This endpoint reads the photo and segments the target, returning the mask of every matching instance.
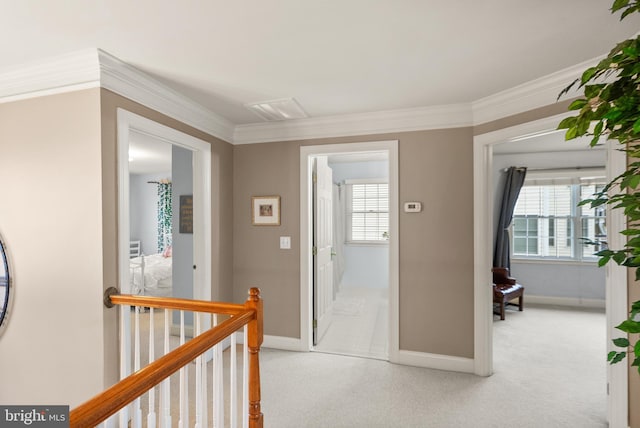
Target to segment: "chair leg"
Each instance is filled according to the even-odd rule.
[[[520,296],[519,297],[519,311],[523,311],[523,295],[522,295]]]
[[[500,303],[500,318],[501,320],[505,320],[505,302],[503,298]]]

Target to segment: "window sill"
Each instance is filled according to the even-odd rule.
[[[598,259],[592,260],[585,260],[563,259],[554,259],[532,258],[518,258],[512,257],[511,261],[512,263],[533,264],[546,264],[569,265],[590,265],[597,266]]]
[[[373,247],[388,246],[388,241],[347,241],[344,245],[351,246],[369,246]]]

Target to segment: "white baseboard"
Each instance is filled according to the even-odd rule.
[[[525,310],[527,303],[549,305],[553,305],[573,307],[594,308],[605,309],[605,299],[589,299],[565,297],[543,296],[529,295],[525,294],[524,302]]]
[[[308,351],[308,349],[303,349],[301,338],[294,338],[279,336],[264,335],[264,338],[262,347],[290,351]]]
[[[474,373],[474,360],[470,358],[466,358],[446,355],[426,353],[412,351],[400,350],[397,354],[397,358],[393,362],[397,364],[436,369],[458,372],[470,373]]]
[[[474,373],[474,359],[459,357],[400,350],[391,361],[396,364],[408,365],[413,366],[443,370],[468,373]],[[304,347],[300,339],[287,337],[265,335],[262,347],[289,351],[308,352],[309,350]],[[242,343],[242,337],[238,335],[238,343]]]

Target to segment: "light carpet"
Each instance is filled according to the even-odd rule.
[[[507,312],[507,320],[494,322],[494,362],[495,374],[489,377],[396,365],[383,361],[316,353],[297,353],[264,349],[262,355],[262,401],[266,427],[278,428],[295,427],[479,427],[532,427],[606,427],[606,386],[605,315],[600,312],[537,307],[527,307],[524,312]]]
[[[261,355],[262,408],[265,428],[298,428],[329,427],[333,428],[442,427],[516,427],[520,428],[559,427],[606,427],[606,384],[605,317],[603,312],[529,306],[522,312],[508,312],[506,321],[494,321],[494,375],[488,377],[398,365],[380,360],[342,356],[317,352],[303,353],[282,351],[263,348]],[[177,387],[171,390],[173,422],[177,423]],[[225,372],[228,377],[228,349],[225,353]],[[189,380],[193,388],[193,373]]]

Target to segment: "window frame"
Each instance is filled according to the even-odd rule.
[[[520,262],[560,262],[594,264],[598,262],[598,256],[584,254],[583,244],[581,240],[584,221],[594,219],[604,218],[606,223],[606,212],[602,215],[583,215],[583,207],[577,205],[581,200],[581,185],[606,185],[604,169],[594,169],[594,177],[581,177],[581,171],[577,169],[568,174],[566,170],[548,171],[538,173],[534,172],[532,177],[527,177],[523,187],[534,186],[570,186],[570,216],[550,215],[545,216],[530,214],[523,216],[519,216],[514,213],[512,221],[509,226],[510,244],[510,249],[512,260]],[[515,238],[514,227],[515,219],[531,219],[536,218],[540,221],[567,219],[567,243],[571,250],[572,256],[562,256],[528,255],[515,253]],[[541,226],[538,226],[538,240],[547,239],[550,245],[551,238],[557,243],[562,239],[557,235],[562,226],[554,223],[554,237],[540,235]],[[525,236],[527,243],[529,238]],[[599,250],[594,248],[594,252]],[[566,175],[570,175],[567,179]]]
[[[388,187],[389,180],[385,178],[369,178],[367,179],[349,179],[344,181],[346,198],[344,207],[345,211],[345,244],[353,246],[385,246],[389,244],[389,239],[371,240],[352,240],[352,228],[353,218],[352,216],[354,212],[352,209],[353,191],[353,185],[366,184],[386,184]],[[389,217],[389,207],[386,211],[374,211],[377,213],[386,213]],[[388,200],[390,204],[390,197]]]

